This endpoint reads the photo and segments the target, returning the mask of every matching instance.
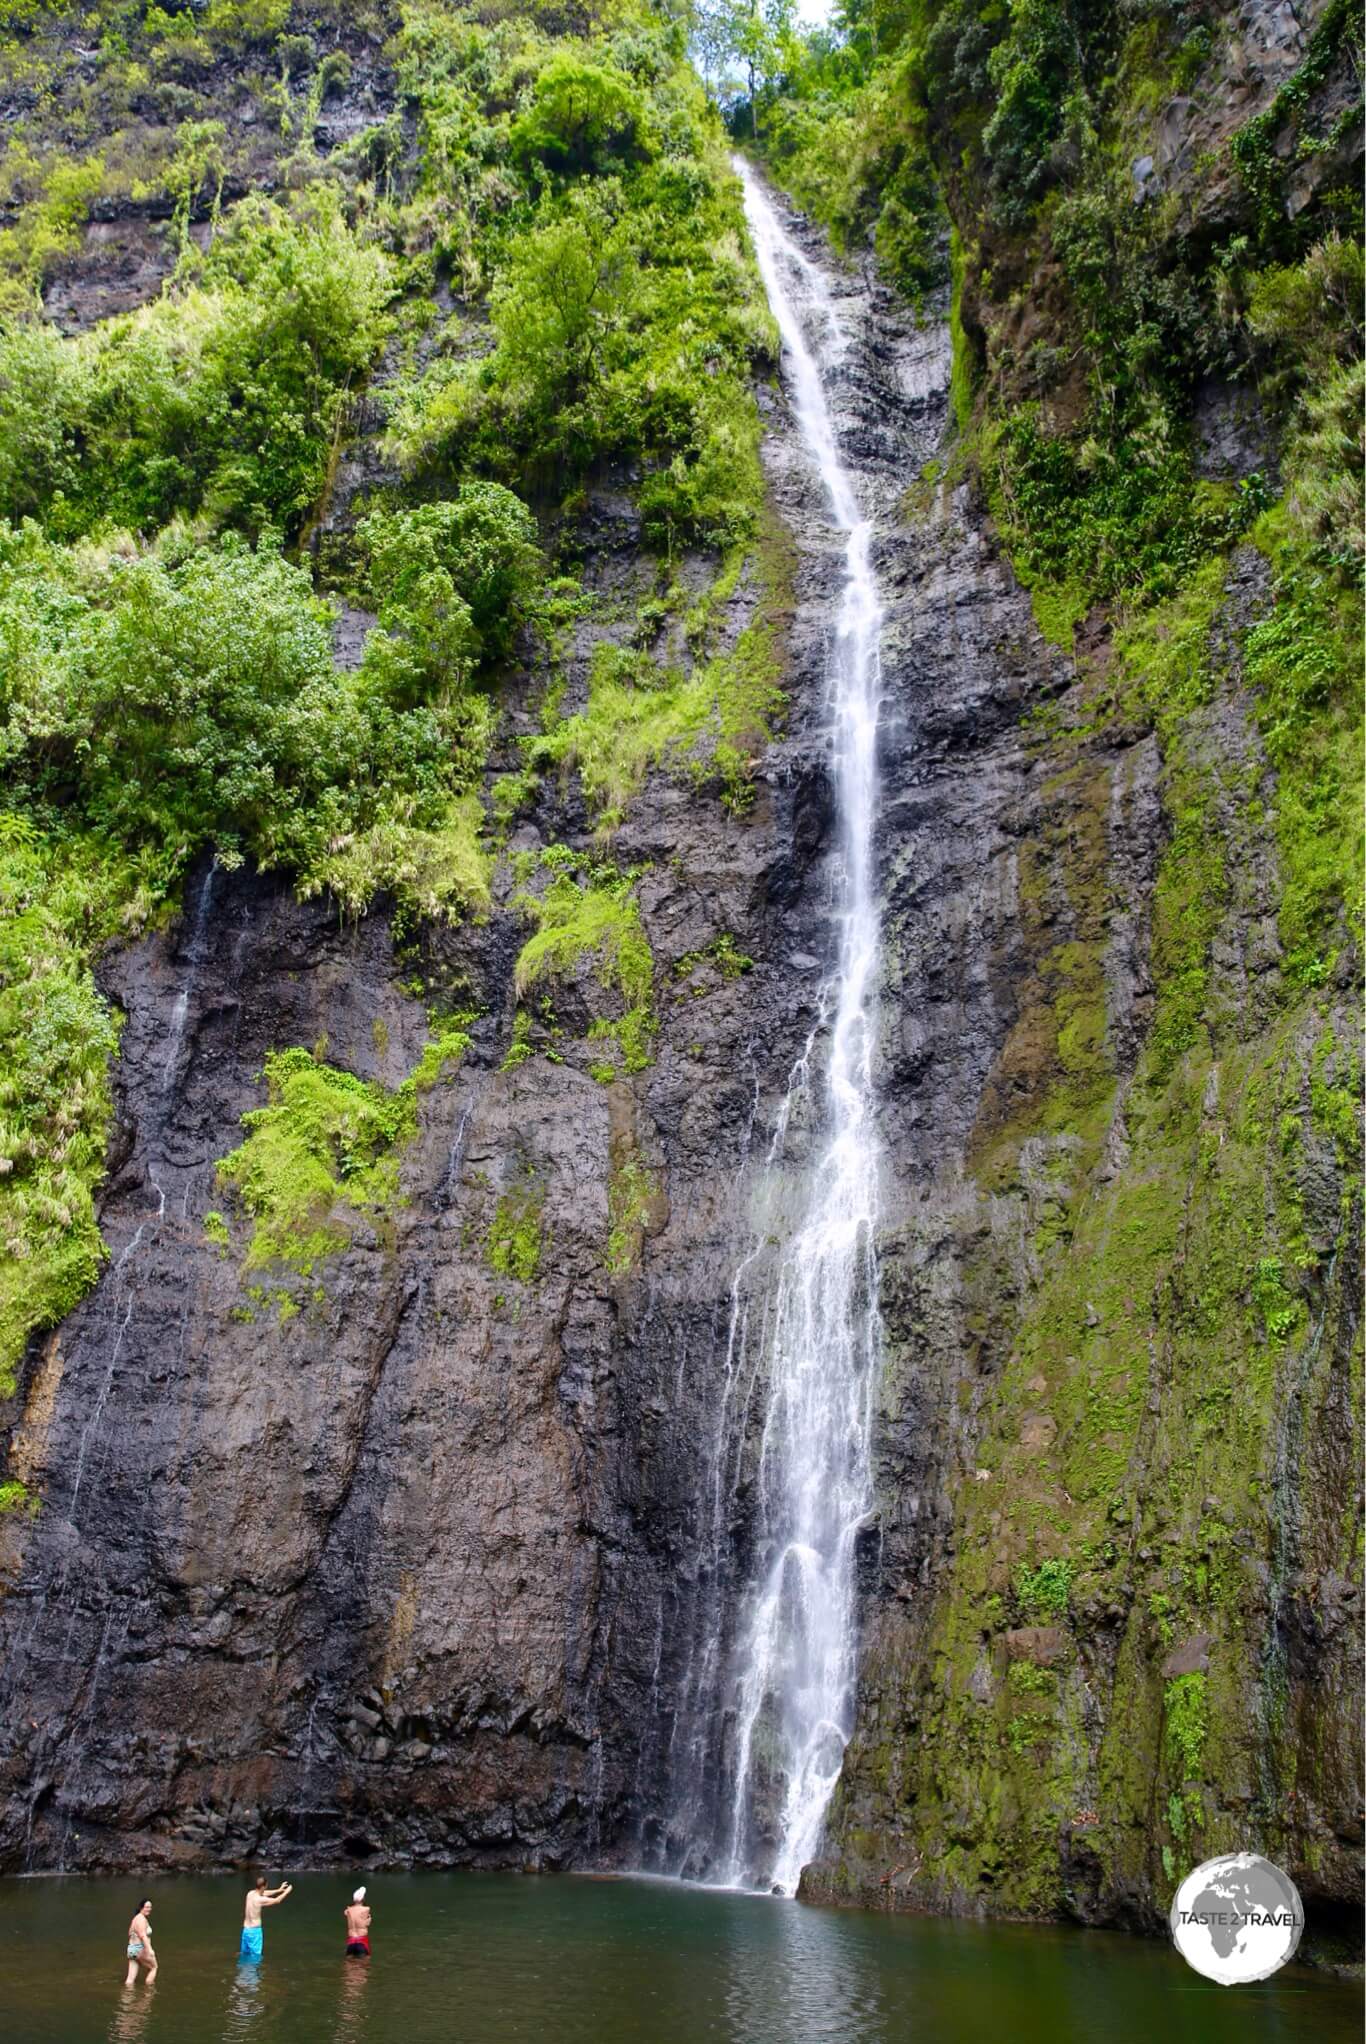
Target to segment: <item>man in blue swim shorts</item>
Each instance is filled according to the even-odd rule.
[[[264,1907],[276,1905],[286,1899],[292,1891],[291,1884],[285,1883],[272,1890],[267,1887],[266,1876],[258,1877],[252,1889],[248,1891],[245,1902],[244,1919],[239,1950],[239,1962],[256,1962],[261,1959],[263,1950],[263,1934],[261,1914]]]

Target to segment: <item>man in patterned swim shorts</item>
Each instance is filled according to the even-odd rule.
[[[287,1882],[272,1890],[267,1887],[266,1876],[258,1877],[252,1889],[248,1891],[245,1902],[244,1917],[239,1953],[239,1962],[255,1963],[261,1959],[263,1951],[263,1934],[261,1914],[264,1907],[276,1905],[286,1899],[293,1889]]]

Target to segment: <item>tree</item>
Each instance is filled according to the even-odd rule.
[[[531,104],[512,126],[509,145],[514,160],[524,165],[535,160],[564,173],[603,171],[612,163],[641,161],[654,152],[643,101],[629,79],[616,69],[560,58],[550,63],[537,79]]]
[[[784,54],[792,35],[794,0],[705,0],[698,12],[695,39],[699,60],[710,87],[715,76],[722,91],[726,64],[734,60],[744,68],[751,129],[755,141],[760,138],[759,99],[761,91],[783,68]]]
[[[582,190],[573,193],[569,212],[551,216],[516,245],[491,296],[491,323],[499,341],[497,361],[501,377],[524,390],[547,420],[559,404],[577,402],[601,375],[603,343],[625,314],[631,290],[629,239],[614,220],[611,206]]]
[[[356,535],[367,555],[367,586],[385,627],[431,644],[431,665],[456,667],[505,654],[544,569],[531,513],[519,498],[496,482],[474,481],[463,485],[454,499],[413,507],[374,511],[359,524]]]

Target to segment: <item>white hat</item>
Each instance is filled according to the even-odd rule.
[[[366,1890],[365,1886],[361,1886],[353,1893],[353,1902],[358,1903],[363,1902],[366,1894]]]

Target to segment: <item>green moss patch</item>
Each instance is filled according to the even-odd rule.
[[[633,1155],[615,1167],[610,1174],[608,1195],[609,1227],[605,1261],[607,1269],[614,1275],[624,1275],[638,1265],[646,1231],[660,1199],[660,1179]]]
[[[653,1004],[653,958],[640,916],[634,874],[582,859],[561,847],[541,855],[540,866],[552,876],[540,894],[525,887],[516,898],[518,908],[536,926],[519,953],[514,975],[517,994],[522,997],[544,978],[571,977],[584,962],[590,965],[601,989],[616,1000],[618,1013],[595,1019],[592,1035],[615,1044],[622,1069],[630,1074],[646,1069],[651,1061],[651,1045],[658,1026]]]
[[[533,1178],[500,1197],[486,1237],[485,1252],[491,1269],[524,1284],[534,1284],[539,1271],[544,1245],[543,1211],[544,1192]]]
[[[235,1191],[254,1224],[243,1267],[247,1271],[283,1264],[304,1275],[349,1244],[357,1217],[376,1218],[391,1213],[399,1203],[401,1154],[417,1133],[418,1095],[468,1048],[469,1038],[459,1023],[450,1023],[432,1040],[415,1072],[395,1091],[331,1066],[301,1047],[269,1054],[264,1069],[269,1101],[241,1117],[248,1139],[217,1167],[220,1184]]]

